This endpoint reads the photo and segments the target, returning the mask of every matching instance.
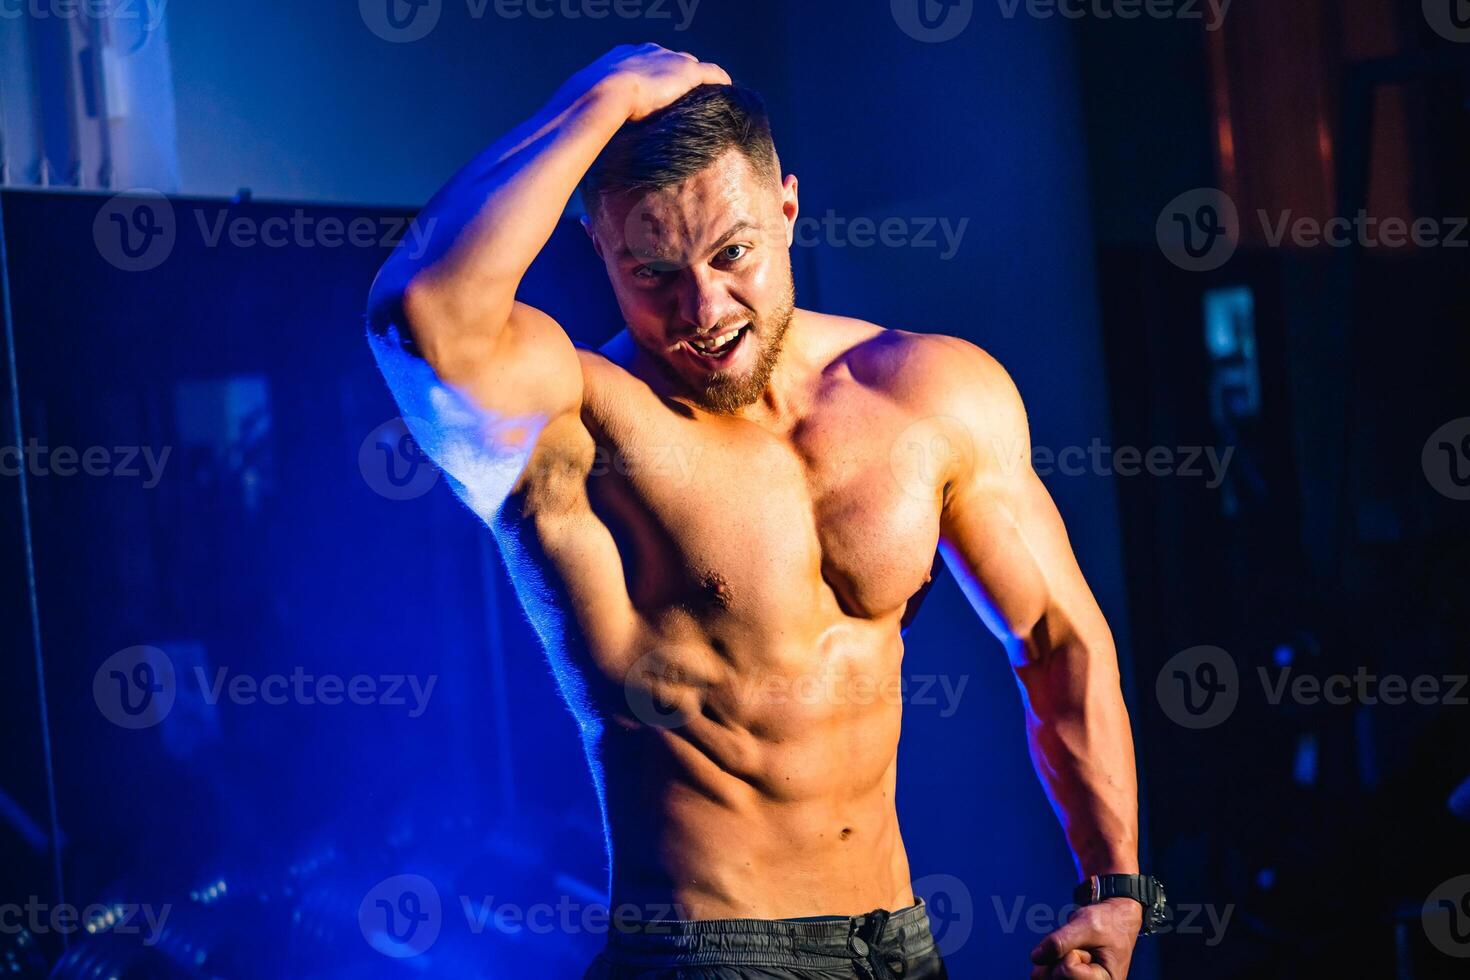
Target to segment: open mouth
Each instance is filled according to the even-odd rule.
[[[727,360],[739,346],[750,329],[750,324],[746,323],[714,335],[705,337],[681,339],[675,346],[685,351],[697,361],[708,364],[714,364]]]

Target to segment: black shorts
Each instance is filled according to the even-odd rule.
[[[635,926],[614,924],[606,948],[584,975],[584,980],[853,980],[946,980],[948,976],[931,933],[923,902],[896,912],[878,910],[861,916],[771,920],[731,919],[696,921],[654,921]]]

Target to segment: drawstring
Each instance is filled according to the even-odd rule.
[[[849,944],[850,951],[858,958],[855,965],[866,968],[867,980],[900,980],[907,971],[906,964],[898,964],[900,972],[895,973],[893,966],[880,954],[880,945],[891,914],[886,910],[878,909],[864,916],[854,917],[851,921]]]

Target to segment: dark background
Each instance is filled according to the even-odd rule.
[[[21,976],[576,976],[602,939],[595,928],[536,930],[466,916],[463,906],[594,905],[605,897],[601,831],[575,730],[483,526],[441,485],[393,486],[416,463],[362,338],[362,299],[386,248],[210,244],[200,230],[218,219],[406,217],[474,150],[532,112],[562,79],[616,43],[651,39],[719,63],[767,96],[784,168],[799,175],[806,217],[967,221],[959,249],[868,245],[830,234],[793,255],[803,306],[973,339],[1007,365],[1027,402],[1038,449],[1231,450],[1223,481],[1181,471],[1123,476],[1112,461],[1044,473],[1118,640],[1138,748],[1145,830],[1142,858],[1181,912],[1172,934],[1141,942],[1135,977],[1459,976],[1470,942],[1445,942],[1438,887],[1470,872],[1470,833],[1446,802],[1470,773],[1470,707],[1447,697],[1467,666],[1467,339],[1470,232],[1453,248],[1272,244],[1259,218],[1433,218],[1447,235],[1470,208],[1470,35],[1442,36],[1421,3],[1236,0],[1218,31],[1189,18],[1036,17],[995,2],[925,7],[953,37],[912,33],[916,3],[701,3],[686,31],[675,20],[503,17],[445,0],[436,29],[411,44],[376,37],[354,4],[170,6],[168,15],[182,191],[168,199],[20,188],[0,192],[11,342],[1,444],[168,450],[160,478],[4,472],[4,685],[0,685],[0,907],[138,903],[171,910],[158,943],[113,929],[16,928],[0,915],[0,952]],[[1028,952],[1067,902],[1075,871],[1026,756],[1019,701],[1003,655],[946,577],[909,634],[906,675],[966,684],[957,705],[910,703],[901,758],[900,808],[914,870],[956,977],[1025,976]],[[193,667],[249,674],[413,675],[436,680],[425,712],[389,705],[208,703],[192,680]],[[536,267],[523,295],[594,343],[618,324],[599,266],[570,218]],[[162,649],[181,676],[171,712],[137,731],[115,725],[93,683],[111,656],[141,645]],[[431,880],[442,902],[437,942],[399,960],[375,950],[360,909],[382,882],[409,873]],[[1180,196],[1207,187],[1235,204],[1237,251],[1205,272],[1183,268],[1167,235]],[[1397,706],[1358,688],[1340,704],[1268,695],[1279,676],[1436,678],[1441,696]],[[155,268],[128,272],[106,214],[141,210],[174,223],[175,241]],[[1204,663],[1234,668],[1234,710],[1196,716]]]

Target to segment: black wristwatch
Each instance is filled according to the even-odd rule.
[[[1132,899],[1140,903],[1144,909],[1143,924],[1139,934],[1150,935],[1159,932],[1171,920],[1163,885],[1152,876],[1131,874],[1110,874],[1091,877],[1078,884],[1074,892],[1074,901],[1080,905],[1090,905],[1112,898],[1120,897]]]

